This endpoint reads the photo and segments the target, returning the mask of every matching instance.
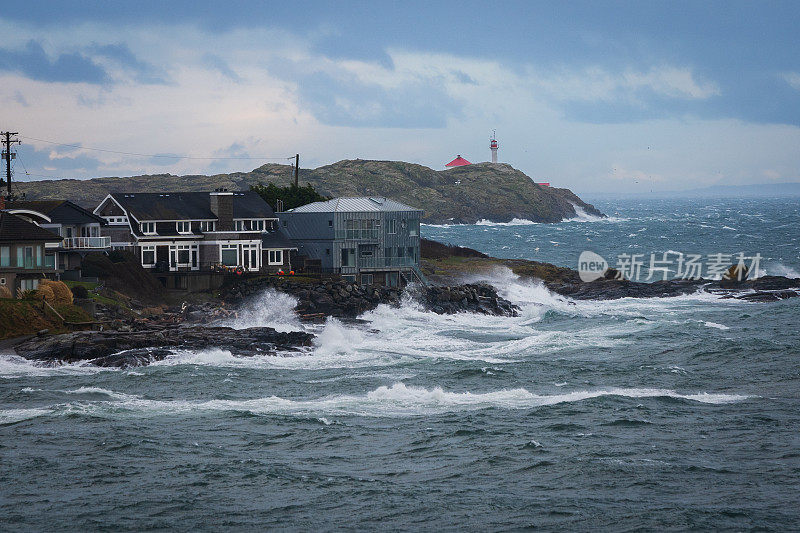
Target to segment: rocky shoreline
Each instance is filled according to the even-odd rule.
[[[404,289],[385,287],[368,287],[340,279],[319,280],[271,276],[239,279],[222,288],[219,303],[188,304],[175,308],[143,308],[138,318],[116,319],[105,322],[106,331],[87,331],[56,335],[40,335],[17,342],[13,349],[19,356],[45,364],[85,362],[99,367],[124,367],[143,366],[170,356],[176,350],[224,349],[237,356],[248,356],[300,350],[312,344],[315,335],[302,331],[280,332],[268,327],[237,329],[215,325],[235,317],[240,308],[270,288],[291,295],[298,299],[294,309],[286,309],[305,321],[324,321],[328,316],[350,320],[382,304],[397,306],[404,297],[413,298],[425,309],[438,314],[451,314],[463,312],[500,316],[518,316],[519,307],[499,296],[496,289],[487,283],[411,285]],[[576,271],[547,264],[518,260],[507,262],[484,256],[466,258],[467,265],[495,267],[499,264],[510,268],[522,278],[537,280],[554,293],[578,300],[609,300],[623,298],[658,298],[685,295],[701,291],[751,302],[772,302],[800,296],[800,280],[768,275],[751,281],[673,280],[648,283],[617,279],[614,271],[608,271],[605,278],[586,283],[581,281]],[[447,281],[453,282],[458,276],[452,275]]]
[[[314,335],[304,332],[279,332],[272,328],[264,327],[237,330],[229,327],[187,326],[176,325],[168,327],[152,325],[134,331],[85,331],[59,335],[34,337],[17,344],[14,348],[17,354],[27,359],[55,364],[85,361],[93,365],[103,367],[123,367],[142,366],[163,359],[178,349],[204,349],[212,347],[231,351],[234,355],[243,356],[262,354],[273,354],[278,351],[295,350],[311,344]]]
[[[300,318],[310,320],[332,316],[342,318],[353,318],[382,304],[399,305],[404,290],[388,287],[366,287],[349,281],[332,279],[313,284],[294,281],[290,278],[268,277],[243,280],[224,289],[220,296],[225,300],[237,304],[270,288],[289,294],[298,299],[295,311]],[[516,316],[518,309],[514,304],[498,295],[495,288],[485,283],[445,286],[410,286],[405,290],[426,309],[441,314],[452,314],[460,312],[469,312],[491,315]]]
[[[766,276],[752,280],[737,281],[721,280],[674,280],[658,281],[651,283],[637,282],[621,279],[602,279],[587,283],[580,282],[545,282],[545,287],[558,294],[580,300],[611,300],[629,297],[634,298],[655,298],[681,296],[702,291],[715,294],[725,299],[737,299],[754,302],[772,302],[800,296],[800,279],[794,279],[777,276]]]

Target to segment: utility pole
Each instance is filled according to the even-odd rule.
[[[11,159],[15,158],[16,154],[11,152],[11,146],[13,143],[22,144],[18,139],[11,137],[18,135],[18,132],[10,132],[6,131],[1,133],[3,146],[3,150],[2,154],[5,160],[6,166],[6,176],[7,196],[8,200],[12,197],[11,172]]]
[[[299,183],[299,154],[296,154],[295,159],[294,177],[294,181],[295,187],[298,187]]]

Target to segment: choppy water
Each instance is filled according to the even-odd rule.
[[[363,316],[365,324],[354,325],[332,320],[317,328],[317,345],[298,356],[237,358],[224,351],[185,352],[150,367],[128,370],[93,369],[79,365],[44,369],[5,355],[0,362],[0,530],[267,529],[515,529],[531,526],[553,529],[722,528],[797,529],[800,495],[800,302],[795,299],[767,305],[725,300],[702,294],[669,299],[574,302],[499,270],[492,281],[523,309],[520,317],[442,316],[422,311],[410,300],[398,310],[382,307]],[[425,236],[472,246],[498,256],[535,258],[573,266],[588,237],[598,253],[612,255],[632,243],[649,253],[669,249],[703,253],[757,251],[766,257],[764,269],[799,269],[797,202],[760,200],[716,203],[632,202],[598,206],[607,212],[619,211],[611,221],[575,221],[552,225],[424,227]],[[292,302],[287,297],[266,292],[235,326],[268,325],[289,329],[303,327],[282,312]]]

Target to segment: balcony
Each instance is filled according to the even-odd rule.
[[[378,239],[380,235],[380,229],[339,229],[335,231],[335,240],[370,240],[374,241]]]
[[[75,249],[79,250],[86,249],[101,249],[110,247],[111,237],[106,236],[104,237],[72,237],[63,239],[61,247],[65,249]]]
[[[357,263],[359,269],[394,269],[406,267],[406,268],[415,266],[419,263],[412,257],[381,257],[367,256],[369,257],[360,256]],[[355,265],[350,266],[355,267]]]

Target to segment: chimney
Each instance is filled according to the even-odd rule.
[[[233,220],[233,193],[229,192],[225,189],[218,189],[210,193],[210,209],[218,219],[216,227],[217,231],[233,231],[234,227]]]

